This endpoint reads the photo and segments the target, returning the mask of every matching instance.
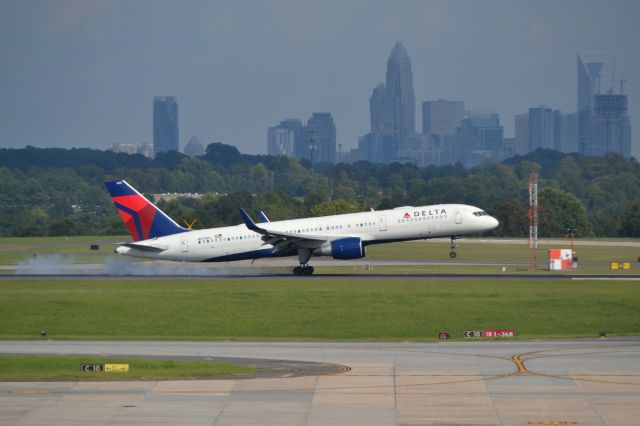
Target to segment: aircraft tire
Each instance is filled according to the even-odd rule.
[[[302,269],[302,274],[306,276],[312,275],[314,271],[314,268],[311,266],[307,266]]]
[[[303,268],[299,266],[293,269],[293,274],[296,275],[302,275],[303,273]]]
[[[452,251],[452,252],[449,253],[450,258],[454,259],[455,257],[456,259],[457,253]]]

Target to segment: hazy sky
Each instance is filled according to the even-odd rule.
[[[374,86],[385,79],[386,62],[396,40],[402,40],[412,61],[416,99],[416,128],[421,129],[421,101],[439,99],[464,100],[468,108],[499,112],[507,137],[513,136],[514,115],[526,112],[530,106],[545,105],[568,112],[576,111],[576,52],[607,52],[616,56],[616,71],[628,80],[624,87],[629,99],[635,157],[640,155],[640,1],[541,0],[521,1],[283,1],[178,1],[0,0],[0,147],[46,146],[107,148],[113,143],[152,143],[152,103],[154,95],[174,95],[178,99],[181,148],[195,133],[205,144],[218,141],[238,146],[245,153],[266,153],[266,128],[292,116],[306,121],[315,110],[333,113],[339,142],[345,149],[357,146],[357,137],[369,131],[368,99]]]

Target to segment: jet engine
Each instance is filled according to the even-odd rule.
[[[314,250],[314,255],[331,256],[335,259],[340,259],[344,260],[351,259],[356,259],[365,257],[365,247],[362,243],[361,239],[356,237],[348,237],[330,241],[325,243],[319,248]]]

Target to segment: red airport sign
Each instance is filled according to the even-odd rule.
[[[467,330],[463,331],[463,335],[465,338],[498,337],[515,337],[517,331],[513,330],[486,329],[484,330]]]

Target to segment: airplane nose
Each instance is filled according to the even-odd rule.
[[[496,218],[492,217],[489,218],[490,226],[491,228],[489,229],[494,229],[499,226],[499,222]]]

